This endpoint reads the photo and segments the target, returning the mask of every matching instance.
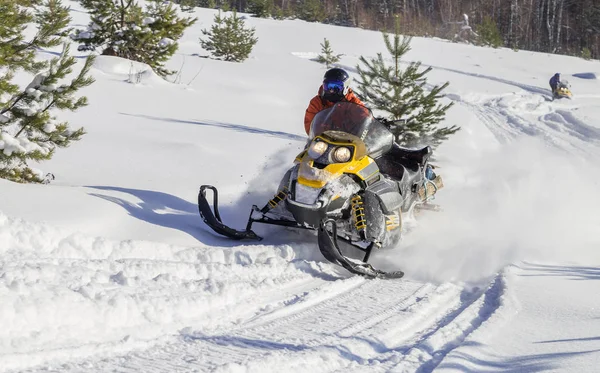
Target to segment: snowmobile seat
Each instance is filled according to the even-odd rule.
[[[375,160],[381,172],[396,180],[402,180],[405,176],[405,169],[410,175],[418,173],[432,153],[432,150],[430,146],[415,150],[411,149],[403,148],[396,144],[395,143],[391,150]]]
[[[404,159],[408,161],[416,162],[420,165],[424,165],[427,160],[428,160],[432,153],[432,148],[429,146],[419,149],[410,149],[401,147],[395,143],[392,149],[385,155],[392,158],[397,159]]]

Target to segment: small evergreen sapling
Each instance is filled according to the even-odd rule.
[[[247,59],[258,40],[254,35],[255,29],[245,27],[244,20],[237,16],[235,11],[229,16],[222,16],[220,11],[215,15],[214,22],[210,30],[203,29],[202,32],[208,39],[200,39],[201,46],[212,54],[215,58],[227,61],[241,62]]]
[[[76,59],[69,55],[68,45],[64,45],[61,55],[49,61],[37,61],[35,53],[37,48],[57,46],[67,31],[66,26],[69,22],[68,10],[57,0],[46,0],[34,14],[28,1],[0,2],[0,23],[6,27],[0,35],[0,71],[4,71],[0,78],[0,177],[19,182],[43,182],[42,175],[29,167],[28,161],[49,160],[57,147],[66,147],[73,141],[79,140],[84,133],[83,127],[72,131],[66,122],[59,123],[52,114],[53,109],[68,110],[76,110],[88,103],[85,97],[75,98],[76,91],[91,84],[93,80],[88,74],[93,62],[93,57],[88,58],[79,74],[67,84],[60,84],[61,80],[71,73]],[[23,89],[12,81],[15,72],[20,70],[36,74],[32,82]],[[30,22],[35,22],[38,30],[32,40],[26,41],[22,33]]]
[[[411,37],[401,37],[396,30],[392,41],[389,34],[383,34],[386,47],[394,64],[388,65],[380,52],[377,57],[367,60],[364,56],[360,56],[360,62],[365,66],[357,65],[360,78],[358,85],[358,92],[373,110],[379,110],[387,113],[390,120],[407,119],[407,124],[398,131],[397,142],[404,146],[413,147],[427,144],[435,148],[450,135],[458,131],[459,127],[455,126],[438,128],[436,125],[444,119],[446,112],[453,104],[441,105],[438,100],[444,96],[440,92],[448,86],[447,82],[441,86],[427,87],[426,74],[431,71],[431,67],[419,71],[421,62],[411,62],[403,71],[400,67],[400,60],[410,49]]]
[[[335,54],[331,48],[329,41],[324,37],[324,42],[320,44],[322,48],[321,53],[315,60],[320,63],[325,64],[327,68],[336,63],[341,59],[342,54]]]

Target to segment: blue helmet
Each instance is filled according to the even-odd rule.
[[[338,102],[342,100],[349,91],[349,86],[352,80],[348,73],[344,70],[340,68],[333,68],[328,70],[325,74],[323,80],[322,89],[322,97],[326,100],[332,102]]]

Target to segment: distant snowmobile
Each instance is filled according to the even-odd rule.
[[[553,97],[554,99],[567,98],[571,99],[572,97],[572,93],[570,89],[570,84],[566,81],[561,81],[553,92]]]
[[[373,249],[394,245],[400,239],[403,215],[412,214],[414,207],[429,209],[436,207],[428,202],[443,185],[441,176],[435,174],[429,160],[433,150],[429,146],[416,150],[402,148],[394,143],[395,130],[400,123],[377,120],[367,107],[348,102],[341,102],[318,113],[312,121],[307,146],[296,158],[293,167],[286,172],[274,197],[262,208],[253,205],[245,230],[235,230],[222,223],[218,208],[218,191],[213,185],[201,185],[198,197],[199,212],[205,223],[216,232],[233,239],[262,239],[251,229],[254,222],[298,228],[317,230],[319,248],[325,258],[353,273],[372,278],[398,278],[403,276],[403,271],[387,272],[373,268],[368,262]],[[343,254],[339,241],[349,244],[366,253],[361,261]],[[213,211],[206,197],[207,189],[213,191]]]

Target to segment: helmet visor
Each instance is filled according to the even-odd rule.
[[[326,80],[328,81],[324,81],[323,86],[324,91],[328,93],[333,93],[342,94],[344,91],[344,83],[343,81],[335,80]]]

